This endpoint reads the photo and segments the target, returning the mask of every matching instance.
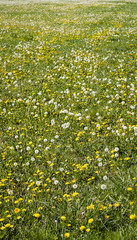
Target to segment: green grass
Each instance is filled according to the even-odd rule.
[[[0,4],[1,19],[0,24],[1,33],[0,38],[0,133],[0,170],[1,174],[0,183],[0,239],[7,240],[58,240],[64,239],[77,240],[129,240],[137,239],[137,132],[137,45],[137,3],[124,1],[88,2],[78,4],[73,1],[60,1],[55,3],[51,2],[39,3],[32,2],[28,4],[18,3]]]

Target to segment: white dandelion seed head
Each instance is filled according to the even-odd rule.
[[[103,179],[105,181],[109,178],[106,176],[104,176]]]
[[[105,190],[106,189],[106,185],[104,184],[102,184],[101,187],[102,190]]]
[[[73,184],[73,188],[76,189],[77,188],[77,184]]]

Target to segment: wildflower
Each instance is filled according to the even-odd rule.
[[[25,210],[27,209],[22,209],[23,212],[27,211]]]
[[[80,194],[76,192],[75,192],[72,194],[74,198],[76,196]]]
[[[1,217],[0,222],[5,220],[3,219],[5,218],[2,218]]]
[[[55,180],[54,183],[56,185],[60,182],[57,180]]]
[[[102,190],[105,190],[106,189],[106,185],[104,184],[102,184],[101,187]]]
[[[128,187],[130,188],[127,188],[128,191],[132,191],[132,188]]]
[[[4,226],[7,227],[13,228],[13,225],[12,225],[9,223]]]
[[[36,213],[32,215],[35,217],[38,218],[40,217],[40,214],[38,213]]]
[[[38,154],[39,150],[35,150],[35,153]]]
[[[64,237],[67,238],[70,236],[70,232],[69,234],[68,232],[64,234]]]
[[[69,127],[70,125],[70,123],[68,122],[66,123],[65,123],[61,125],[63,129],[65,129]]]
[[[7,189],[7,191],[9,195],[13,195],[13,191],[9,189]]]
[[[55,120],[53,118],[51,121],[51,125],[55,125]]]
[[[21,210],[19,208],[15,208],[14,211],[16,213],[17,213]]]
[[[5,229],[5,226],[2,226],[0,229],[3,230]]]
[[[134,127],[134,133],[137,134],[137,127]]]
[[[103,179],[105,182],[107,180],[107,176],[104,176]]]
[[[65,216],[61,216],[61,220],[65,221],[66,219],[66,217]]]
[[[119,203],[115,203],[114,206],[117,207],[119,206]]]
[[[77,187],[77,185],[75,184],[73,184],[73,188],[76,189]]]
[[[94,205],[92,204],[88,206],[87,205],[87,210],[90,209],[94,209]]]
[[[131,220],[135,219],[137,217],[133,214],[131,214],[130,217]]]
[[[80,229],[82,232],[86,227],[85,226],[81,226]]]
[[[36,185],[38,185],[38,187],[41,183],[41,181],[36,181]]]
[[[94,221],[92,217],[91,219],[88,220],[88,223],[92,223]]]
[[[90,232],[90,228],[88,228],[87,227],[86,232]]]

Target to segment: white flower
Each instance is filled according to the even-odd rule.
[[[116,146],[115,151],[118,152],[119,150],[118,146],[117,148]]]
[[[78,113],[74,116],[78,117],[81,116],[81,113]]]
[[[102,190],[105,190],[106,189],[106,185],[104,184],[102,184],[101,187]]]
[[[120,155],[117,153],[116,152],[115,157],[118,157]]]
[[[45,137],[44,142],[47,142],[47,139]]]
[[[68,113],[68,110],[64,109],[66,110],[61,110],[60,113]]]
[[[54,98],[50,100],[49,103],[49,104],[54,103]]]
[[[60,182],[57,180],[55,180],[54,183],[56,185]]]
[[[35,153],[38,154],[39,150],[35,150]]]
[[[137,133],[137,127],[134,127],[134,133]]]
[[[36,185],[40,185],[41,182],[40,181],[36,181]]]
[[[29,145],[26,149],[28,152],[30,149]]]
[[[105,181],[109,178],[106,176],[104,176],[103,179]]]
[[[61,125],[63,129],[65,129],[69,127],[70,125],[70,123],[68,122],[66,123],[65,123]]]
[[[103,165],[101,161],[98,165],[100,167]]]
[[[31,157],[31,160],[32,162],[36,160],[35,159],[34,157]]]
[[[9,195],[13,195],[13,191],[9,189],[7,189],[7,191]]]
[[[55,135],[55,139],[59,138],[59,136],[57,135]]]
[[[76,189],[77,187],[77,185],[75,184],[73,184],[73,188]]]
[[[51,125],[55,125],[55,120],[53,118],[51,121]]]

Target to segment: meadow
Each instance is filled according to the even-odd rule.
[[[0,139],[0,239],[7,240],[62,240],[66,239],[75,240],[137,240],[137,104],[137,1],[118,0],[110,1],[85,1],[45,1],[38,2],[30,1],[7,1],[0,1]]]

